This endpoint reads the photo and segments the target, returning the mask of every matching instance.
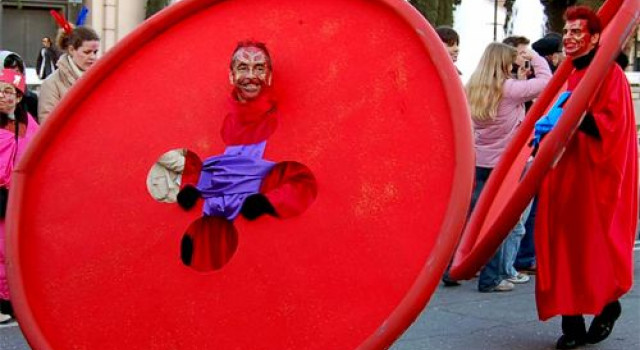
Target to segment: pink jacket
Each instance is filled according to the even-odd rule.
[[[33,118],[29,115],[26,133],[23,137],[19,137],[16,146],[15,132],[3,129],[0,129],[0,185],[9,187],[12,173],[14,166],[19,160],[24,153],[25,149],[30,142],[39,127]],[[0,220],[0,299],[10,300],[9,290],[6,272],[5,245],[5,223],[4,218]],[[16,152],[15,161],[13,161],[13,155]]]
[[[476,158],[476,166],[490,168],[494,168],[498,162],[502,154],[525,116],[524,102],[532,100],[542,92],[551,78],[552,73],[546,60],[540,56],[534,53],[531,63],[535,73],[535,78],[527,80],[507,79],[503,85],[503,95],[499,104],[496,119],[487,121],[473,121]]]
[[[25,134],[23,137],[19,137],[16,151],[15,133],[5,129],[0,129],[0,186],[5,186],[9,187],[11,178],[11,174],[15,164],[17,164],[27,146],[35,134],[39,127],[35,120],[29,115],[27,129]],[[17,152],[15,161],[12,161],[14,152]]]

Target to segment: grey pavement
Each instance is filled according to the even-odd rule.
[[[391,350],[463,350],[470,349],[487,350],[498,349],[521,350],[548,350],[555,349],[555,343],[560,334],[560,318],[556,317],[546,322],[538,321],[534,296],[534,281],[521,285],[517,285],[515,291],[499,293],[478,293],[476,280],[470,280],[457,287],[439,287],[424,312],[395,344]],[[581,347],[588,350],[623,350],[640,349],[640,289],[635,283],[632,290],[621,299],[623,312],[610,337],[599,344]],[[634,280],[638,281],[640,277],[640,253],[636,249],[634,259]],[[592,317],[587,317],[587,326],[589,325]]]
[[[560,333],[560,321],[558,317],[546,322],[540,322],[537,317],[534,296],[534,281],[523,285],[518,285],[514,291],[502,293],[479,293],[476,289],[476,280],[471,280],[458,287],[439,287],[425,310],[399,340],[392,346],[391,350],[487,350],[498,349],[521,350],[550,350],[555,348],[555,342]],[[636,285],[622,300],[623,312],[610,337],[602,343],[583,347],[588,350],[621,350],[640,349],[640,288]],[[0,326],[0,350],[26,350],[30,349],[23,337],[16,323],[9,325]],[[634,259],[635,271],[634,275],[636,282],[640,277],[640,256],[637,250]]]

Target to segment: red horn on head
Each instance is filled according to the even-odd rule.
[[[69,22],[65,19],[63,15],[54,10],[50,10],[50,13],[54,18],[58,24],[67,34],[71,34],[72,30],[72,28]]]

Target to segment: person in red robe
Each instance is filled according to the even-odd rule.
[[[556,349],[574,349],[586,343],[595,344],[607,338],[621,312],[619,300],[632,286],[633,266],[632,254],[636,230],[638,207],[637,138],[633,104],[628,82],[621,68],[615,63],[608,71],[599,89],[592,100],[578,129],[566,146],[564,153],[558,163],[546,176],[539,193],[539,204],[535,227],[535,247],[538,258],[536,297],[539,319],[546,320],[557,315],[562,315],[562,335],[557,342]],[[602,25],[596,14],[588,7],[573,7],[566,10],[563,43],[567,57],[571,58],[575,68],[567,82],[567,91],[573,91],[584,76],[597,50]],[[587,332],[583,314],[596,314]]]
[[[268,141],[277,129],[279,113],[276,100],[271,88],[272,74],[270,53],[262,42],[246,41],[238,44],[232,55],[229,77],[233,89],[229,102],[229,112],[222,123],[221,136],[226,146],[224,153],[207,158],[201,165],[187,158],[184,171],[193,174],[193,168],[198,167],[197,185],[193,183],[194,177],[190,175],[183,178],[183,187],[177,195],[178,205],[189,211],[201,197],[204,201],[203,216],[188,228],[181,245],[181,256],[184,264],[200,271],[220,270],[229,260],[238,245],[238,233],[232,222],[240,215],[251,221],[265,214],[284,219],[299,215],[315,200],[317,192],[316,182],[311,170],[302,164],[294,161],[275,162],[264,159]]]

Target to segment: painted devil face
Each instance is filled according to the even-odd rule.
[[[271,85],[272,72],[269,67],[268,59],[264,51],[256,47],[242,47],[234,55],[232,59],[231,69],[229,77],[231,84],[235,86],[237,93],[237,97],[240,102],[244,102],[252,100],[258,97],[265,87]]]
[[[568,20],[565,25],[563,31],[563,44],[566,55],[574,58],[584,56],[594,48],[598,42],[599,38],[599,34],[590,34],[587,25],[587,21],[583,19],[579,19],[575,20]]]

